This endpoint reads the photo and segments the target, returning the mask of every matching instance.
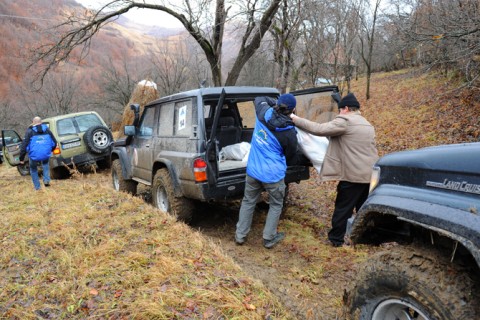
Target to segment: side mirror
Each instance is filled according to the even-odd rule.
[[[130,104],[130,109],[132,110],[136,113],[138,113],[140,109],[140,108],[139,104],[132,104],[131,106]]]
[[[140,105],[138,104],[132,104],[131,106],[130,104],[130,109],[134,111],[134,118],[133,125],[136,126],[137,126],[139,121]]]
[[[136,132],[135,126],[131,125],[129,126],[124,126],[124,134],[127,136],[134,136]]]

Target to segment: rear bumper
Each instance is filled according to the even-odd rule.
[[[218,201],[239,199],[243,197],[245,186],[245,173],[241,174],[237,174],[234,176],[225,177],[218,180],[215,187],[211,187],[207,182],[203,183],[196,183],[193,181],[182,181],[182,192],[184,197],[205,201]],[[310,178],[310,172],[309,167],[303,166],[288,167],[285,182],[287,184],[295,182],[299,182],[302,180],[306,180]]]
[[[64,158],[61,156],[52,156],[50,159],[50,168],[62,167],[65,165],[70,166],[70,167],[74,165],[79,167],[84,166],[96,164],[97,161],[108,159],[110,156],[110,151],[104,153],[95,155],[90,153],[86,153],[75,156],[71,158]]]

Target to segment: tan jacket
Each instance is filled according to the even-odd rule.
[[[378,153],[375,144],[375,129],[358,111],[347,114],[337,116],[332,121],[322,124],[310,121],[304,118],[294,117],[293,120],[296,126],[315,135],[330,137],[330,141],[322,167],[320,175],[322,180],[335,180],[346,181],[356,183],[369,183],[373,164],[378,160]]]

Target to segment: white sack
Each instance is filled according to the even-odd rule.
[[[229,160],[234,160],[247,161],[249,152],[250,150],[250,144],[247,142],[243,142],[232,145],[230,145],[223,147],[219,153],[220,161]]]
[[[325,155],[328,147],[329,141],[326,137],[316,136],[305,131],[304,131],[297,127],[297,137],[300,148],[303,153],[312,163],[319,174],[325,157]]]

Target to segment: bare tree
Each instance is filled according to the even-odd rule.
[[[152,76],[158,87],[159,92],[163,95],[169,95],[193,86],[195,85],[189,81],[191,72],[190,68],[192,65],[193,55],[189,55],[187,51],[187,42],[177,42],[173,43],[158,40],[154,49],[150,53],[149,59],[153,65],[154,74]]]
[[[289,82],[294,61],[294,50],[301,35],[299,29],[301,26],[302,16],[300,13],[302,4],[301,0],[294,1],[288,0],[283,0],[278,16],[271,29],[270,30],[274,40],[274,60],[278,66],[278,77],[276,83],[276,87],[282,92],[286,92]]]
[[[381,0],[376,0],[373,6],[373,12],[371,17],[366,13],[361,16],[362,25],[363,29],[362,36],[360,36],[360,40],[361,44],[360,46],[361,56],[366,66],[367,83],[366,86],[366,100],[370,99],[370,83],[372,71],[372,61],[374,45],[375,35],[375,31]]]
[[[80,111],[81,107],[79,101],[81,89],[80,81],[75,76],[73,71],[68,72],[56,73],[50,73],[45,77],[44,84],[40,89],[36,89],[29,86],[32,82],[25,78],[25,85],[17,88],[17,93],[20,103],[26,108],[29,117],[37,116],[46,117]]]
[[[92,100],[88,98],[86,102],[94,108],[103,109],[108,113],[112,113],[117,116],[123,114],[124,107],[127,105],[131,97],[133,91],[137,83],[144,78],[145,74],[142,69],[138,67],[145,64],[141,61],[133,60],[123,55],[121,59],[117,59],[115,63],[110,59],[105,59],[103,65],[104,69],[102,70],[100,78],[98,82],[98,89]]]
[[[22,126],[22,119],[21,114],[18,109],[17,111],[11,101],[7,100],[0,102],[0,129],[7,129],[24,130],[24,126]]]
[[[111,22],[117,17],[135,8],[140,9],[151,9],[166,12],[179,20],[201,48],[210,66],[214,84],[222,86],[222,49],[225,26],[231,6],[224,0],[200,0],[196,1],[190,0],[183,0],[182,6],[176,5],[174,1],[160,1],[160,4],[154,4],[143,1],[125,0],[112,0],[97,11],[93,12],[88,11],[85,16],[71,15],[66,21],[59,25],[58,29],[63,31],[59,39],[52,45],[46,45],[39,48],[34,63],[43,63],[40,79],[43,79],[46,73],[55,66],[71,57],[74,49],[78,47],[82,50],[79,55],[80,61],[87,55],[92,38],[107,24]],[[242,2],[247,10],[237,13],[237,17],[242,17],[245,22],[245,26],[238,55],[225,81],[225,85],[234,85],[243,67],[260,45],[262,39],[269,28],[282,0],[272,0],[267,2],[267,6],[261,6],[266,1],[258,0],[248,0]],[[205,17],[213,11],[214,20]],[[213,21],[212,25],[205,27],[204,22]]]
[[[396,16],[390,16],[403,23],[395,24],[406,48],[410,48],[409,53],[414,53],[416,61],[425,66],[427,70],[437,68],[447,75],[450,70],[463,75],[467,85],[478,89],[480,80],[480,9],[478,0],[453,1],[449,0],[428,1],[424,0],[393,0],[394,5],[397,9]]]

